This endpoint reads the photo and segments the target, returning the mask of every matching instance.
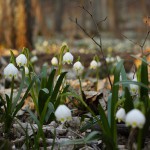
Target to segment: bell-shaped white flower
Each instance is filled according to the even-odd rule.
[[[55,112],[55,115],[56,119],[62,123],[67,122],[65,121],[70,121],[72,119],[71,110],[65,105],[59,105]]]
[[[51,63],[53,66],[57,66],[58,64],[58,59],[55,57],[53,57],[51,61]]]
[[[76,61],[78,62],[74,63],[73,68],[78,75],[82,73],[84,69],[84,67],[81,63],[80,61]]]
[[[120,108],[117,112],[116,115],[116,119],[119,121],[117,122],[125,121],[126,113],[125,114],[125,109],[124,108]]]
[[[106,62],[108,63],[112,62],[111,61],[110,57],[106,57]]]
[[[32,56],[34,57],[31,57],[30,61],[33,63],[35,63],[38,59],[38,57],[36,56]]]
[[[139,86],[134,84],[130,84],[130,88],[132,93],[134,93],[138,91],[139,87]],[[137,81],[137,78],[135,78],[131,81]]]
[[[90,64],[90,69],[95,69],[93,70],[97,69],[98,65],[98,63],[94,60],[92,60]]]
[[[25,66],[25,75],[28,75],[29,74],[29,70],[28,67]]]
[[[66,52],[63,57],[63,63],[66,64],[64,63],[71,64],[72,64],[74,58],[72,54],[70,52]]]
[[[8,78],[16,77],[18,73],[18,69],[11,63],[7,65],[4,69],[4,75],[7,79]]]
[[[136,128],[136,127],[140,128],[144,128],[143,127],[146,121],[145,117],[142,112],[137,109],[135,109],[131,110],[131,111],[127,113],[126,117],[125,122],[127,126],[132,126],[132,128]]]
[[[27,59],[25,55],[24,54],[20,54],[16,59],[16,62],[19,67],[24,66],[27,64]]]

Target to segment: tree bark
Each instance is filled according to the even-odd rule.
[[[115,33],[116,33],[117,29],[118,31],[117,18],[116,9],[115,0],[108,0],[108,17],[109,25],[109,29]]]
[[[55,17],[54,21],[55,19],[55,31],[60,32],[61,32],[62,28],[62,20],[64,9],[64,0],[55,0],[56,2],[55,1],[56,7],[55,5],[56,8]]]

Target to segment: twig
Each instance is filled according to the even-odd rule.
[[[135,42],[127,37],[125,35],[121,34],[123,37],[127,39],[134,44],[139,46],[141,49],[142,57],[144,54],[143,49],[147,40],[148,37],[150,33],[150,31],[148,31],[145,38],[144,39],[143,43],[141,44],[137,42]]]
[[[112,85],[109,72],[108,66],[106,60],[106,58],[103,51],[101,37],[100,31],[98,27],[98,23],[96,23],[96,22],[92,14],[93,13],[91,13],[83,6],[77,6],[82,9],[89,14],[97,30],[99,37],[100,42],[99,43],[95,40],[93,36],[92,36],[79,24],[77,18],[74,19],[76,20],[72,20],[70,17],[70,20],[78,26],[91,40],[98,46],[100,50],[100,55],[101,53],[106,67],[107,69],[107,76],[109,80],[109,82],[112,88]],[[101,19],[101,22],[105,21],[107,18],[106,16],[102,21]]]

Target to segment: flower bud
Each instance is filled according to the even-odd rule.
[[[145,117],[142,112],[137,109],[135,109],[131,110],[131,111],[127,113],[125,121],[127,126],[132,126],[132,128],[136,128],[136,127],[140,128],[144,128],[143,127],[146,121]]]
[[[94,60],[92,61],[91,61],[90,65],[90,69],[97,69],[98,65],[98,63]]]
[[[4,75],[7,79],[8,78],[16,77],[18,73],[18,69],[11,63],[7,65],[4,69]]]
[[[116,115],[116,119],[119,121],[117,122],[125,121],[126,114],[124,108],[120,108],[117,112]]]
[[[80,63],[82,62],[76,61],[78,62],[74,63],[73,68],[75,70],[77,74],[81,74],[82,73],[84,68],[82,64]]]
[[[66,64],[64,63],[71,64],[72,64],[73,60],[73,56],[70,52],[66,52],[63,57],[63,63]]]
[[[56,119],[62,123],[67,122],[65,121],[70,121],[72,119],[71,110],[65,105],[59,105],[55,112],[55,115]]]
[[[24,66],[27,64],[27,59],[25,55],[24,54],[20,54],[16,59],[16,62],[19,67]]]
[[[51,61],[51,63],[53,66],[57,66],[58,64],[58,59],[55,57],[53,57]]]

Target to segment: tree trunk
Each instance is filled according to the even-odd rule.
[[[109,29],[115,33],[116,33],[116,32],[118,29],[117,20],[116,7],[115,2],[116,4],[115,0],[108,0],[108,17],[109,25]]]
[[[61,32],[62,28],[62,20],[64,9],[64,0],[56,0],[55,4],[56,4],[55,8],[56,6],[55,15],[55,31],[60,32]]]
[[[30,0],[17,0],[17,5],[18,5],[16,10],[15,13],[15,19],[16,35],[16,47],[19,48],[26,47],[31,48],[33,47],[32,40],[32,24],[31,19],[32,21],[31,14],[31,4]]]
[[[0,44],[5,43],[6,47],[9,48],[22,49],[23,47],[27,47],[32,48],[32,26],[31,19],[32,21],[30,10],[31,12],[31,9],[30,0],[0,0],[0,23],[1,21],[0,28]]]

